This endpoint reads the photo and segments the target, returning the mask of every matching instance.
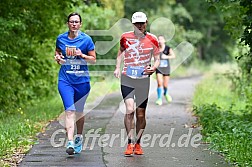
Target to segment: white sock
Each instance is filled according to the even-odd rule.
[[[82,140],[83,136],[82,134],[81,134],[76,134],[76,137],[80,137]]]
[[[73,144],[73,140],[68,140],[68,142]]]

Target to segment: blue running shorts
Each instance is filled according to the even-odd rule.
[[[87,98],[90,91],[90,84],[89,82],[78,84],[71,84],[65,81],[59,80],[58,83],[58,90],[61,96],[65,110],[66,111],[70,111],[83,112],[84,110],[84,106]]]

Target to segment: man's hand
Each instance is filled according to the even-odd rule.
[[[114,76],[117,78],[121,77],[120,76],[120,68],[118,66],[114,71]]]
[[[144,75],[151,75],[156,71],[156,67],[152,66],[154,67],[149,66],[146,66],[144,71]]]

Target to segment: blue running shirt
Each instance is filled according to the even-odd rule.
[[[95,47],[91,37],[84,33],[80,31],[79,31],[77,37],[73,39],[69,39],[68,36],[68,32],[61,34],[57,37],[56,44],[56,48],[60,49],[64,57],[65,63],[61,65],[61,67],[59,73],[58,80],[62,80],[67,82],[71,84],[78,84],[83,83],[91,81],[90,80],[87,63],[86,61],[78,56],[68,56],[66,55],[66,51],[67,47],[76,47],[76,49],[81,49],[82,53],[87,55],[88,51],[92,51]]]

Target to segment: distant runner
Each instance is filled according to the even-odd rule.
[[[164,36],[160,35],[161,36],[158,36],[160,51],[160,63],[158,69],[156,70],[157,86],[158,84],[157,91],[157,96],[158,98],[156,102],[157,105],[162,105],[162,87],[163,89],[163,94],[167,102],[171,102],[172,101],[172,97],[168,94],[168,84],[170,77],[170,63],[169,59],[171,59],[175,58],[175,54],[171,48],[165,44],[165,40]]]

